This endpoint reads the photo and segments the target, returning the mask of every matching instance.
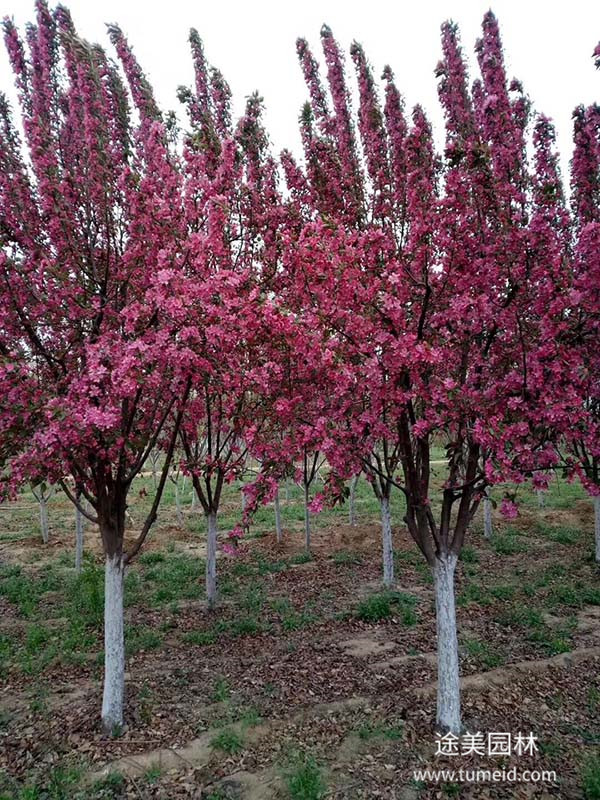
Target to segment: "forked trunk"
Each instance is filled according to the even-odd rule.
[[[122,554],[118,553],[111,556],[106,555],[105,568],[104,642],[105,660],[104,691],[102,709],[102,724],[105,732],[110,735],[117,733],[123,724],[124,681],[125,671],[123,608],[124,567]]]
[[[274,500],[275,524],[276,530],[276,534],[277,542],[280,543],[282,542],[282,532],[281,513],[280,509],[279,488],[277,487],[275,491]]]
[[[457,560],[456,554],[449,554],[437,557],[433,572],[436,605],[438,672],[437,708],[436,727],[442,733],[450,732],[458,736],[461,731],[459,667],[454,582],[454,577]]]
[[[81,573],[82,568],[84,545],[84,518],[78,506],[75,507],[76,521],[76,536],[75,559],[75,567],[77,574]]]
[[[212,511],[207,514],[207,521],[208,525],[207,536],[206,571],[206,589],[207,605],[210,610],[215,609],[217,598],[217,567],[216,563],[217,543],[217,515],[215,511]]]
[[[351,479],[350,483],[349,506],[349,525],[356,525],[355,500],[356,492],[356,488],[359,476],[357,475]]]
[[[390,505],[388,496],[383,496],[380,501],[381,509],[382,533],[383,571],[383,583],[385,587],[392,587],[394,580],[394,572],[393,549]]]
[[[486,490],[483,500],[484,533],[484,537],[487,539],[491,539],[493,534],[492,515],[492,502]]]
[[[304,510],[305,532],[305,548],[307,552],[310,552],[311,544],[311,527],[309,503],[309,488],[306,483],[304,486]]]
[[[595,554],[596,562],[600,563],[600,496],[595,496],[594,498],[595,535]]]

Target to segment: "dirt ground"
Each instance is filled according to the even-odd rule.
[[[75,579],[71,565],[72,538],[69,530],[54,532],[49,545],[42,545],[35,534],[0,544],[0,640],[3,652],[0,690],[1,798],[202,798],[247,800],[333,798],[593,798],[600,741],[600,581],[591,553],[592,509],[584,499],[567,508],[524,508],[515,523],[499,523],[491,543],[475,527],[458,568],[457,590],[464,724],[468,732],[533,733],[538,743],[535,754],[436,756],[435,715],[435,623],[430,575],[403,528],[395,528],[396,592],[381,591],[379,527],[375,519],[353,526],[335,520],[314,532],[311,559],[305,557],[301,532],[288,529],[280,546],[272,534],[246,538],[238,555],[219,558],[220,605],[212,614],[204,608],[202,578],[203,537],[197,528],[164,524],[153,533],[146,552],[127,580],[126,632],[131,642],[127,665],[126,724],[120,736],[108,738],[98,729],[101,694],[101,571],[98,545],[90,535],[85,578]],[[465,783],[450,774],[437,783],[418,777],[416,770],[462,769],[547,770],[555,775],[542,781]],[[69,581],[85,588],[84,600],[70,599]]]

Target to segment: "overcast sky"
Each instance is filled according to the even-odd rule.
[[[187,39],[189,27],[196,27],[204,41],[207,60],[221,69],[233,89],[236,111],[242,110],[244,98],[256,88],[266,100],[268,130],[277,151],[286,146],[299,153],[299,139],[296,122],[306,92],[295,54],[295,37],[305,36],[319,55],[319,29],[326,21],[346,52],[353,38],[361,42],[378,76],[386,63],[390,63],[409,107],[419,101],[426,109],[440,137],[441,119],[433,70],[440,56],[439,27],[448,17],[459,23],[463,45],[471,64],[471,77],[477,72],[472,53],[483,15],[491,3],[481,0],[414,0],[410,2],[378,0],[287,0],[217,0],[189,2],[185,0],[64,0],[71,10],[78,32],[85,38],[102,42],[111,50],[105,31],[106,22],[118,22],[126,33],[164,108],[177,108],[176,89],[179,84],[192,84],[192,71]],[[591,54],[600,37],[600,3],[595,0],[497,0],[491,5],[500,22],[509,73],[522,81],[535,106],[555,120],[564,169],[571,151],[571,113],[576,104],[600,100],[600,73],[594,69]],[[33,17],[33,3],[26,0],[4,0],[1,7],[20,26]],[[0,56],[0,88],[5,91],[13,83],[4,51]]]

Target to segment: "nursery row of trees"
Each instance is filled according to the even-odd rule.
[[[78,36],[67,8],[36,0],[36,20],[22,37],[8,18],[3,28],[20,102],[20,116],[0,97],[0,450],[2,497],[12,497],[25,482],[59,484],[83,516],[98,525],[106,558],[104,727],[109,731],[122,724],[124,682],[123,577],[150,533],[172,465],[189,476],[207,521],[207,588],[211,604],[216,592],[217,515],[224,485],[238,477],[249,453],[260,465],[260,473],[246,489],[246,509],[234,539],[260,503],[276,498],[280,480],[293,475],[308,492],[322,462],[327,462],[327,485],[310,506],[344,500],[353,477],[364,472],[381,504],[384,583],[394,581],[389,500],[393,486],[404,494],[406,528],[434,574],[439,658],[438,727],[455,732],[460,730],[459,674],[453,575],[466,532],[489,487],[501,482],[545,484],[550,470],[560,467],[579,477],[596,501],[596,534],[600,554],[600,108],[576,108],[570,198],[565,197],[551,121],[534,113],[520,83],[506,78],[497,20],[488,12],[476,50],[480,76],[471,84],[455,25],[442,25],[442,57],[436,72],[445,121],[445,148],[438,153],[423,107],[406,110],[391,69],[385,67],[380,85],[360,44],[349,50],[358,83],[358,109],[353,109],[343,54],[328,27],[321,29],[325,74],[305,39],[296,48],[310,97],[300,113],[303,159],[271,153],[259,95],[249,97],[242,119],[232,120],[230,90],[220,71],[208,65],[197,32],[189,35],[196,84],[178,92],[189,116],[184,130],[161,108],[121,29],[107,30],[118,60]],[[125,537],[126,509],[132,483],[157,448],[162,451],[153,502],[135,538]],[[429,451],[434,440],[446,445],[447,473],[434,511]],[[306,544],[310,546],[310,516],[306,511]],[[515,513],[509,497],[502,509]]]

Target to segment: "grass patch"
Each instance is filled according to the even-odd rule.
[[[515,555],[515,554],[527,552],[529,548],[527,544],[523,539],[522,535],[514,532],[499,534],[492,539],[492,545],[497,554],[502,555]]]
[[[320,800],[324,795],[326,791],[326,787],[322,775],[322,771],[313,756],[301,755],[296,758],[296,762],[286,775],[286,784],[289,795],[292,800]]]
[[[243,748],[243,741],[241,736],[233,730],[228,728],[223,730],[211,740],[211,746],[224,752],[231,755],[240,752]]]
[[[414,608],[417,601],[415,597],[401,592],[391,591],[384,591],[370,596],[360,602],[356,611],[356,618],[366,622],[375,622],[391,618],[399,615],[405,625],[414,625],[418,621]]]
[[[357,732],[360,739],[364,741],[368,741],[372,739],[381,738],[393,741],[397,741],[403,738],[403,728],[401,724],[395,725],[391,725],[383,723],[375,724],[371,722],[367,722],[359,727]]]
[[[460,560],[467,564],[471,564],[478,563],[479,559],[478,555],[475,549],[471,546],[465,546],[461,549]]]
[[[502,664],[504,660],[500,654],[486,642],[476,638],[469,638],[465,637],[462,642],[464,648],[467,654],[472,658],[476,660],[487,669],[492,669]]]
[[[573,583],[569,583],[553,587],[548,597],[549,604],[552,606],[560,605],[580,609],[587,605],[600,605],[600,587],[578,581]]]
[[[362,564],[363,560],[361,555],[357,553],[349,551],[338,551],[334,553],[333,558],[334,563],[341,565],[357,565]]]
[[[146,626],[127,626],[125,636],[126,652],[129,655],[142,651],[147,651],[156,649],[162,645],[163,637],[155,630]]]
[[[587,759],[583,766],[582,775],[582,788],[584,796],[587,800],[600,800],[600,755],[593,755]]]
[[[182,635],[182,640],[190,644],[200,646],[205,646],[213,644],[216,640],[216,636],[214,632],[197,630],[198,631],[190,631]]]
[[[215,684],[213,691],[212,697],[215,702],[225,702],[229,700],[231,695],[230,687],[226,679],[222,678],[218,678]]]
[[[489,589],[478,583],[468,582],[458,595],[456,601],[458,606],[465,606],[474,603],[484,606],[490,606],[493,602],[493,598]]]

